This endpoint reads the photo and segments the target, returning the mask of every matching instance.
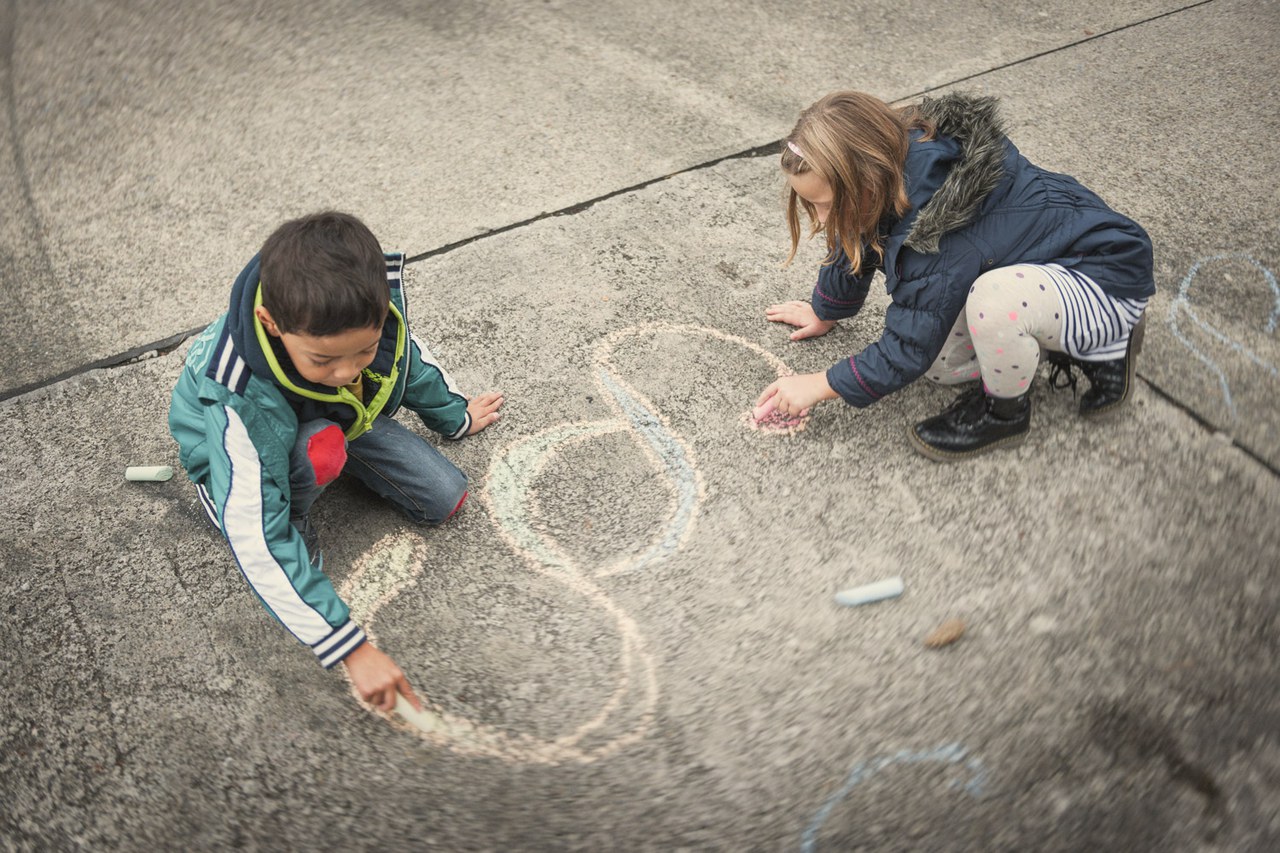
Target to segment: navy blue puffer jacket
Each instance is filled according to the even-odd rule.
[[[826,373],[831,386],[849,404],[862,408],[921,377],[939,354],[976,277],[992,269],[1019,263],[1057,263],[1081,271],[1113,297],[1142,299],[1155,293],[1150,237],[1139,225],[1109,208],[1098,196],[1067,175],[1051,173],[1030,163],[1002,133],[995,99],[954,94],[920,104],[939,129],[935,140],[920,142],[922,134],[914,130],[904,170],[911,210],[889,226],[882,263],[873,266],[875,255],[869,251],[859,274],[852,274],[843,252],[821,270],[811,299],[816,314],[827,321],[853,317],[861,308],[876,270],[883,271],[890,301],[881,338],[861,352],[832,366]]]

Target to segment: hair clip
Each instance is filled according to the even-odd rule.
[[[790,151],[803,160],[805,156],[802,150],[793,142],[787,139],[786,144]]]

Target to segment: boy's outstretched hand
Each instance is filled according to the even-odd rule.
[[[810,303],[801,301],[791,301],[773,305],[766,308],[766,318],[771,322],[779,322],[798,327],[790,336],[790,340],[794,341],[824,335],[837,325],[836,321],[821,320],[817,316]]]
[[[471,417],[471,425],[466,435],[473,435],[500,419],[499,408],[504,404],[504,396],[498,392],[487,392],[468,399],[467,410]]]
[[[376,648],[371,642],[366,641],[343,660],[350,678],[362,699],[385,712],[394,710],[397,693],[403,695],[415,709],[421,711],[421,703],[414,693],[403,673],[390,657]]]

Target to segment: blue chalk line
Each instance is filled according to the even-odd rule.
[[[603,385],[613,396],[634,428],[645,440],[661,461],[668,476],[676,488],[677,498],[676,510],[668,525],[664,537],[622,573],[633,572],[670,555],[675,551],[693,516],[698,497],[696,474],[688,459],[684,449],[662,424],[658,416],[633,397],[602,368],[598,368],[598,377]]]
[[[1225,373],[1213,359],[1199,350],[1182,332],[1178,325],[1178,311],[1185,312],[1203,331],[1267,371],[1274,377],[1280,376],[1279,369],[1201,319],[1189,302],[1188,293],[1191,284],[1198,275],[1202,266],[1211,262],[1223,260],[1239,260],[1247,263],[1259,270],[1273,294],[1273,306],[1264,329],[1269,335],[1275,332],[1280,314],[1280,288],[1274,274],[1257,260],[1244,253],[1226,253],[1203,258],[1195,263],[1181,282],[1178,294],[1172,302],[1168,317],[1168,323],[1176,338],[1211,371],[1217,376],[1227,406],[1232,417],[1238,416]]]
[[[960,743],[952,743],[924,752],[901,751],[859,763],[852,768],[843,785],[826,800],[802,835],[801,848],[802,853],[812,853],[816,848],[817,835],[835,807],[859,784],[892,765],[930,763],[963,764],[973,775],[963,786],[965,792],[976,798],[983,795],[987,772],[979,758],[966,758],[968,752]],[[949,787],[959,787],[958,780],[951,780]]]

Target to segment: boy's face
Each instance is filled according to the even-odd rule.
[[[298,372],[303,378],[311,382],[336,388],[354,382],[364,368],[371,364],[376,354],[382,332],[381,328],[348,329],[332,335],[322,336],[281,332],[264,307],[260,306],[254,310],[267,333],[280,339]]]

